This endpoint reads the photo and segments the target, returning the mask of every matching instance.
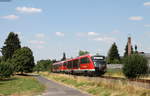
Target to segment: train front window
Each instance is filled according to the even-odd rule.
[[[102,57],[94,57],[93,55],[92,59],[95,67],[100,67],[102,65],[106,64],[105,59],[104,61],[105,58],[101,56]]]

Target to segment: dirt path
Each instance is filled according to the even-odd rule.
[[[37,80],[46,86],[47,89],[45,91],[42,95],[39,96],[91,96],[85,93],[83,93],[73,88],[68,87],[57,83],[53,81],[47,79],[41,76],[36,76]]]

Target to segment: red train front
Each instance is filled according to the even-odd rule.
[[[53,72],[61,72],[74,74],[78,74],[93,75],[101,75],[105,73],[106,71],[106,66],[105,57],[101,55],[98,55],[92,56],[88,54],[89,55],[86,55],[75,58],[64,61],[54,63],[53,66]]]

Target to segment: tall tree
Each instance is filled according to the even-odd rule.
[[[125,48],[124,57],[128,56],[128,42]],[[131,54],[135,53],[133,51],[133,47],[131,45]]]
[[[108,63],[118,63],[120,61],[120,57],[118,51],[116,43],[113,43],[108,53]]]
[[[12,56],[17,49],[21,48],[20,41],[18,37],[18,35],[13,32],[10,32],[7,38],[4,43],[4,46],[0,49],[3,49],[1,51],[3,56],[3,60],[6,61],[7,59],[11,59],[12,57]]]
[[[15,66],[15,71],[17,72],[21,72],[23,75],[23,72],[32,72],[33,70],[33,68],[35,64],[34,63],[34,59],[33,54],[31,49],[27,47],[22,47],[24,48],[21,48],[16,51],[15,52],[12,58],[12,61]]]
[[[63,56],[64,57],[60,60],[62,61],[66,60],[66,55],[64,51]]]
[[[79,56],[85,55],[90,53],[87,51],[80,50],[79,52]]]

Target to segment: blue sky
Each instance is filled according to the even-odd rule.
[[[11,0],[11,2],[0,2],[0,47],[2,47],[5,40],[9,32],[12,31],[18,33],[21,41],[22,46],[29,46],[33,50],[36,61],[42,59],[54,58],[59,59],[62,57],[62,53],[65,52],[68,57],[74,57],[78,55],[78,50],[86,50],[93,54],[99,53],[106,56],[109,49],[113,42],[116,42],[119,50],[120,55],[123,55],[125,45],[127,41],[127,37],[130,36],[132,37],[132,45],[137,44],[139,51],[150,52],[150,45],[148,41],[150,41],[150,0]]]

